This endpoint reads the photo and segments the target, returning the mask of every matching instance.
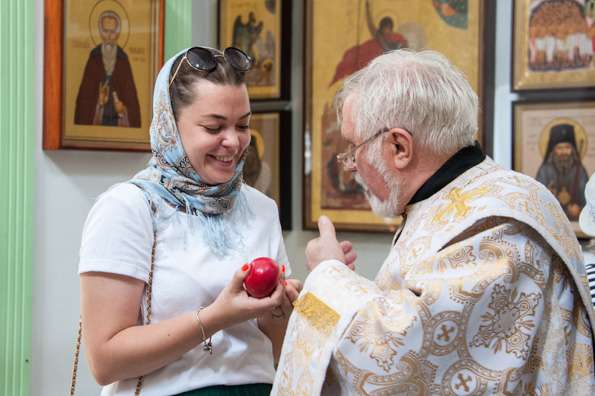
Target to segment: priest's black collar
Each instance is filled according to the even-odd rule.
[[[465,172],[483,161],[486,157],[480,147],[477,141],[475,145],[465,147],[460,150],[444,163],[417,191],[407,205],[414,204],[430,197],[439,191],[452,181]]]

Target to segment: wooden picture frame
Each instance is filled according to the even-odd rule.
[[[44,87],[43,150],[70,149],[96,149],[142,151],[150,151],[149,130],[152,117],[153,87],[156,76],[163,62],[165,0],[151,0],[144,2],[129,0],[79,0],[75,1],[45,0],[44,53]]]
[[[512,103],[513,122],[512,126],[513,136],[512,165],[514,170],[528,175],[543,183],[557,198],[579,237],[585,237],[578,225],[578,217],[585,204],[584,189],[589,177],[595,170],[595,98],[588,101],[516,101]]]
[[[338,230],[393,232],[400,221],[379,218],[372,213],[363,192],[349,172],[343,172],[334,155],[346,150],[347,145],[341,138],[333,105],[334,97],[345,77],[363,67],[374,57],[382,53],[383,45],[390,44],[392,49],[403,47],[431,49],[444,53],[469,79],[480,98],[479,131],[478,139],[487,153],[491,155],[492,141],[494,73],[495,0],[462,2],[464,10],[448,9],[446,3],[428,1],[415,3],[405,0],[306,0],[305,21],[304,137],[304,229],[316,229],[317,218],[323,214],[329,216]],[[393,31],[381,33],[380,24]],[[386,34],[383,41],[377,37]]]
[[[291,155],[291,112],[286,110],[256,110],[252,113],[250,124],[252,138],[248,151],[244,168],[244,182],[257,189],[276,201],[279,211],[280,220],[283,230],[290,230],[292,226],[291,211],[292,198]]]
[[[220,49],[232,46],[238,47],[250,55],[255,61],[253,69],[245,75],[250,98],[254,101],[277,100],[289,100],[291,77],[290,73],[291,49],[291,0],[245,0],[241,1],[227,0],[218,0],[218,45]]]
[[[511,70],[511,87],[514,92],[555,90],[579,88],[595,88],[595,3],[591,0],[521,0],[515,0],[513,7]],[[569,20],[574,22],[568,27]]]

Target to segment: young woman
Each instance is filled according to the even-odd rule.
[[[249,261],[260,256],[270,257],[282,264],[282,276],[290,273],[275,202],[242,182],[243,155],[250,142],[250,107],[244,76],[251,66],[251,59],[239,49],[231,48],[222,51],[196,46],[170,59],[162,68],[155,84],[151,136],[152,158],[148,166],[130,181],[114,186],[100,197],[90,212],[83,231],[79,270],[81,279],[83,339],[93,374],[103,388],[102,395],[133,395],[139,386],[143,395],[268,395],[288,318],[301,286],[298,281],[281,279],[271,296],[261,299],[252,298],[243,290],[243,280],[250,271]]]

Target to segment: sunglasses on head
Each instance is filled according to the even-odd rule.
[[[188,49],[179,63],[169,83],[169,87],[172,84],[184,60],[193,68],[200,71],[211,72],[216,69],[217,65],[216,57],[224,57],[227,62],[236,70],[242,72],[246,72],[250,70],[253,64],[253,59],[243,51],[235,47],[231,47],[225,48],[222,52],[205,47],[193,47]]]

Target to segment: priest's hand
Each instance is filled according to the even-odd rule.
[[[335,259],[347,264],[346,256],[342,246],[337,240],[334,226],[330,219],[325,216],[321,216],[318,221],[318,225],[320,236],[310,241],[307,245],[305,253],[306,255],[306,264],[309,270],[314,270],[322,261]]]
[[[340,244],[341,247],[345,256],[345,263],[351,270],[355,270],[355,263],[357,256],[357,254],[353,247],[352,243],[349,241],[341,241]]]

